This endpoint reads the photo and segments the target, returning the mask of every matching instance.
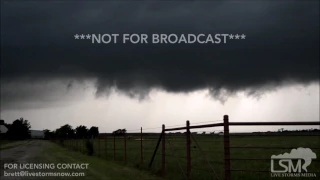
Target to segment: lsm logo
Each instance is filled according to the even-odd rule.
[[[307,167],[311,164],[312,160],[317,158],[316,154],[309,148],[303,148],[301,147],[296,149],[292,149],[290,153],[286,153],[277,155],[272,155],[271,158],[271,177],[316,177],[316,173],[308,173]],[[275,163],[278,162],[278,165]],[[302,161],[303,159],[303,163],[302,165]]]

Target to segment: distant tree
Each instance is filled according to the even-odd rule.
[[[116,136],[120,136],[124,135],[127,131],[126,129],[120,129],[113,131],[113,133],[112,134]]]
[[[67,124],[62,126],[56,130],[56,136],[60,138],[70,138],[74,137],[74,130],[73,130],[71,125]]]
[[[6,126],[8,129],[6,136],[11,139],[20,140],[26,139],[30,138],[30,130],[31,126],[29,122],[27,122],[29,121],[22,118],[16,120],[11,124],[7,124]]]
[[[202,133],[203,135],[207,133],[205,132],[204,130]]]
[[[77,127],[76,127],[75,131],[76,133],[76,137],[79,138],[84,138],[88,136],[88,130],[86,126],[81,125]]]
[[[53,138],[54,136],[54,132],[49,131],[51,130],[45,129],[44,132],[44,137],[45,135],[44,139],[48,140]]]
[[[113,136],[117,135],[118,131],[119,130],[116,130],[112,132],[112,135],[115,135]]]
[[[68,138],[75,138],[76,137],[75,130],[71,128],[70,131],[69,129],[67,134]]]
[[[88,134],[91,138],[93,135],[93,138],[96,138],[99,134],[99,132],[98,127],[93,126],[89,129]]]

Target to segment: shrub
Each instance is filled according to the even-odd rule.
[[[59,141],[62,146],[64,146],[64,139],[60,139]]]
[[[93,142],[91,140],[87,140],[86,143],[86,147],[88,155],[91,155],[89,156],[93,155],[94,151]]]

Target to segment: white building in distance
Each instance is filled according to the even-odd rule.
[[[44,139],[44,131],[40,130],[30,130],[30,134],[32,139]]]

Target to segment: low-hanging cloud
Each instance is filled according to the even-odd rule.
[[[27,77],[39,79],[38,83],[45,81],[68,78],[76,80],[95,79],[98,96],[106,94],[113,89],[135,98],[143,99],[152,89],[160,89],[172,93],[189,92],[207,88],[212,96],[223,101],[227,97],[239,91],[246,91],[248,95],[258,95],[267,90],[290,84],[307,84],[319,81],[319,1],[283,1],[279,2],[271,1],[246,1],[240,2],[221,1],[207,2],[158,1],[146,2],[137,1],[101,2],[89,2],[76,3],[70,0],[64,3],[46,2],[3,2],[1,34],[2,38],[1,76],[2,86],[6,86],[8,82]],[[86,34],[97,33],[144,33],[148,34],[157,33],[195,34],[206,33],[246,34],[246,40],[229,41],[225,44],[92,44],[88,41],[75,40],[73,34]],[[18,96],[7,93],[11,89],[1,90],[1,96],[6,98],[2,105],[15,99],[19,101],[36,94],[40,91],[43,96],[50,94],[49,90],[38,87],[31,92],[27,92],[22,89],[15,90],[22,93]],[[61,85],[71,87],[71,83]]]

